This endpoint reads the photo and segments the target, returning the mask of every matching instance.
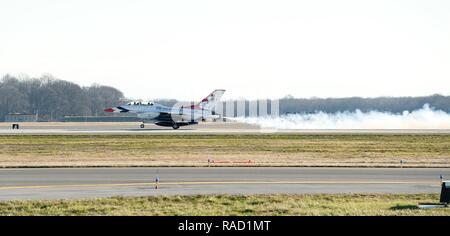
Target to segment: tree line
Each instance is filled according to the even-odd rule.
[[[123,93],[117,89],[112,87],[95,84],[91,86],[83,87],[68,81],[57,79],[50,75],[45,75],[38,78],[27,78],[19,79],[10,75],[4,75],[0,81],[0,121],[4,120],[5,115],[12,113],[31,114],[38,114],[38,116],[46,120],[58,120],[64,116],[73,115],[81,115],[85,116],[100,115],[104,115],[103,109],[112,106],[116,105],[124,100]]]
[[[321,111],[328,113],[332,113],[350,111],[361,110],[362,112],[377,111],[394,113],[398,114],[404,111],[411,111],[421,109],[426,104],[435,109],[444,111],[450,114],[450,96],[444,96],[437,94],[429,96],[413,97],[388,97],[366,98],[357,97],[343,98],[325,98],[327,99],[320,98],[304,99],[288,97],[280,100],[280,114],[289,113],[314,113]]]

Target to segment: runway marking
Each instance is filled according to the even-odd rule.
[[[438,186],[436,181],[220,181],[210,182],[205,181],[201,182],[159,182],[158,185],[204,185],[225,184],[223,185],[232,184],[432,184]],[[0,187],[0,190],[21,189],[33,189],[56,188],[63,188],[86,187],[111,187],[134,186],[153,186],[157,183],[144,182],[139,183],[121,183],[99,184],[83,184],[61,185],[39,185],[17,186],[8,186]]]

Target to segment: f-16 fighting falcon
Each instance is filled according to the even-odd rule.
[[[104,112],[125,113],[135,113],[142,121],[141,128],[144,128],[146,123],[150,122],[160,126],[172,127],[173,129],[177,129],[181,126],[185,126],[189,125],[198,124],[198,120],[206,120],[207,118],[216,119],[220,118],[220,116],[215,114],[213,110],[214,108],[220,100],[225,91],[226,90],[218,89],[211,93],[197,104],[192,103],[187,105],[182,105],[170,107],[152,102],[130,102],[125,105],[105,109]]]

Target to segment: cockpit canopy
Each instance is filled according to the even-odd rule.
[[[135,105],[148,106],[152,106],[155,104],[152,102],[144,102],[138,101],[135,101],[127,103],[127,105],[132,105],[130,106]]]

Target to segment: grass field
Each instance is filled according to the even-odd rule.
[[[243,164],[223,163],[222,165],[295,166],[399,166],[400,159],[407,160],[404,166],[417,167],[450,167],[450,135],[400,135],[358,134],[354,135],[346,134],[328,135],[324,134],[292,135],[255,134],[251,135],[121,135],[25,135],[18,136],[10,135],[0,135],[0,166],[7,167],[32,166],[206,166],[208,159],[219,161],[232,161],[237,162],[251,160],[252,164]]]
[[[420,202],[437,202],[440,197],[436,194],[341,194],[336,195],[317,194],[313,195],[261,195],[239,196],[217,195],[154,197],[116,197],[99,199],[85,200],[27,201],[18,201],[0,202],[0,215],[315,215],[360,215],[365,216],[384,215],[445,215],[450,216],[450,208],[440,209],[419,209],[416,205]]]

